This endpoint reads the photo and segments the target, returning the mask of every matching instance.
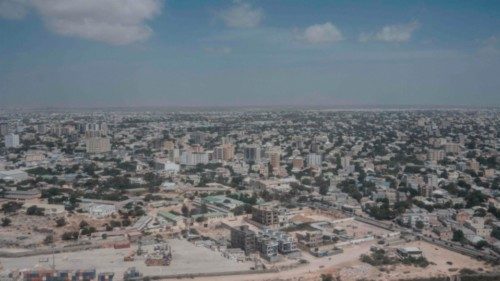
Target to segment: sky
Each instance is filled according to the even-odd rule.
[[[120,106],[298,106],[417,105],[500,106],[500,1],[380,1],[267,0],[259,1],[123,0],[0,0],[0,107],[97,107]]]

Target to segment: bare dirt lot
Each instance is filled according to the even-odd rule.
[[[425,256],[430,262],[435,263],[423,269],[411,266],[406,266],[400,265],[391,267],[389,273],[380,271],[378,268],[359,261],[359,255],[368,253],[372,243],[368,242],[346,248],[342,254],[321,258],[315,258],[305,254],[302,256],[311,262],[306,265],[282,272],[250,275],[203,278],[197,278],[194,280],[207,281],[231,281],[235,280],[250,281],[269,281],[273,280],[302,281],[315,281],[320,280],[321,274],[332,274],[333,277],[339,276],[342,281],[353,281],[361,279],[382,281],[391,280],[398,280],[402,278],[408,278],[438,276],[448,276],[456,273],[456,268],[467,268],[479,271],[479,267],[486,271],[496,270],[482,261],[478,261],[469,257],[434,246],[425,242],[412,242],[402,246],[413,246],[420,247],[423,251]],[[452,262],[452,265],[448,264],[448,260]]]
[[[57,269],[87,269],[94,268],[99,272],[105,272],[114,271],[116,276],[121,278],[125,270],[130,267],[135,267],[141,272],[147,275],[182,274],[187,274],[209,272],[221,272],[247,270],[254,264],[250,263],[244,263],[238,262],[224,258],[221,254],[203,247],[198,247],[184,240],[175,239],[167,241],[172,248],[172,254],[173,258],[170,266],[155,266],[149,267],[145,265],[144,259],[140,257],[132,262],[124,262],[123,259],[129,252],[136,249],[100,249],[69,253],[55,254]],[[5,270],[32,268],[34,267],[45,268],[49,267],[52,260],[52,255],[43,255],[21,258],[0,258],[0,262]]]

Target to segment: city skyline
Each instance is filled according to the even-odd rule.
[[[72,1],[0,0],[0,93],[2,107],[152,107],[303,106],[386,106],[390,105],[493,106],[500,106],[500,82],[496,77],[500,67],[500,3],[492,1],[457,2],[409,1],[380,1],[366,2],[338,1],[294,2],[274,1],[212,1],[208,2],[147,0],[125,1],[108,0],[92,1]]]

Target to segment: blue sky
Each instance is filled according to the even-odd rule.
[[[188,106],[277,105],[500,105],[500,1],[278,1],[100,0],[0,0],[0,97],[2,106]]]

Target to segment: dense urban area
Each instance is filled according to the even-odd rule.
[[[0,280],[152,280],[185,278],[202,280],[500,280],[500,110],[441,110],[319,110],[264,110],[135,111],[118,109],[85,111],[37,110],[0,110]]]

